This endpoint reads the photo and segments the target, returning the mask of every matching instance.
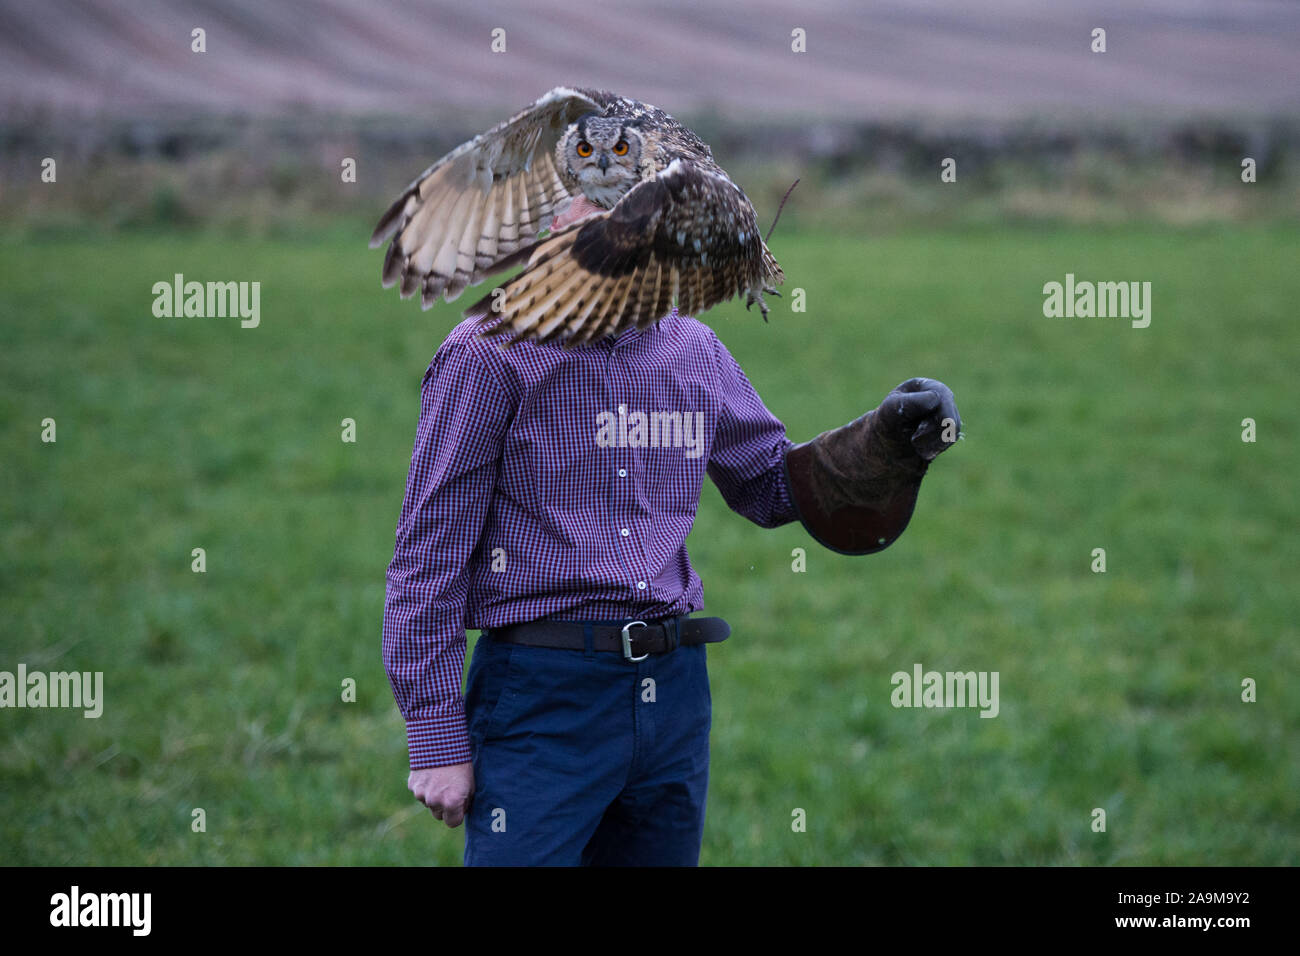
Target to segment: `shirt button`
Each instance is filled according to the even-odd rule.
[[[629,528],[622,528],[619,533],[624,537],[629,537]]]
[[[626,477],[627,473],[626,469],[619,468],[618,473],[618,477]]]
[[[621,414],[626,414],[627,410],[627,406],[624,404],[620,404],[618,407],[618,412]]]
[[[640,581],[636,584],[639,590],[645,590],[647,586],[645,581]]]

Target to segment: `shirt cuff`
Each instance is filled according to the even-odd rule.
[[[780,526],[798,520],[798,512],[794,504],[792,494],[784,461],[784,457],[795,444],[787,439],[785,448],[782,453],[782,462],[777,471],[777,483],[775,499],[773,506],[773,518],[774,526]]]
[[[472,757],[464,713],[449,716],[409,719],[406,723],[410,769],[417,770],[470,762]]]

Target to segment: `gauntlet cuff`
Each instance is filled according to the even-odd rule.
[[[785,456],[785,472],[795,509],[803,526],[818,543],[841,554],[864,555],[881,551],[899,537],[907,525],[914,509],[921,481],[929,465],[906,439],[891,438],[879,425],[877,409],[842,427],[823,433],[811,441],[790,447]]]

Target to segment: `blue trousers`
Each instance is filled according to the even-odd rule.
[[[486,630],[475,645],[468,675],[465,702],[476,788],[466,822],[465,865],[580,865],[697,866],[707,797],[711,703],[704,645],[686,646],[633,663],[616,653],[534,647],[493,641]]]

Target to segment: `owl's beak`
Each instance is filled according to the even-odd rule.
[[[609,163],[609,158],[607,153],[602,152],[598,161],[598,165],[602,173],[608,170]]]

